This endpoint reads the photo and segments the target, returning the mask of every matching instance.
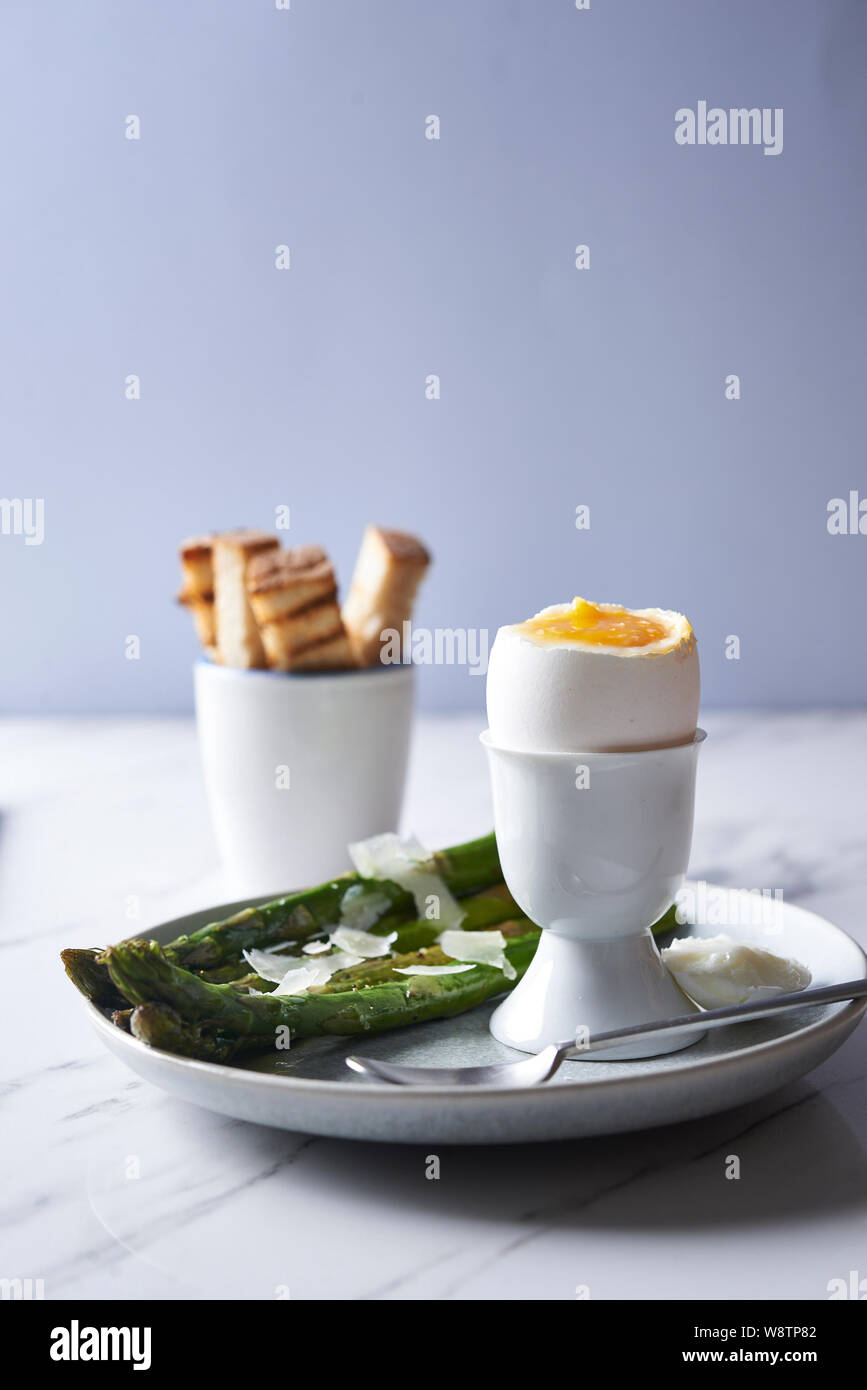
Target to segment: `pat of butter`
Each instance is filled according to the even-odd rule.
[[[707,938],[685,938],[676,940],[661,953],[664,962],[682,990],[704,1009],[772,998],[780,994],[800,991],[809,985],[812,977],[809,969],[798,961],[779,956],[766,949],[723,935]]]

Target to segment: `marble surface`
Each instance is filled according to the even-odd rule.
[[[3,1116],[0,1277],[43,1278],[46,1297],[476,1299],[827,1297],[828,1280],[867,1275],[867,1033],[863,1025],[833,1058],[808,1078],[767,1100],[699,1122],[619,1138],[502,1149],[422,1149],[351,1143],[272,1131],[221,1118],[164,1096],[110,1058],[92,1032],[57,959],[62,946],[109,940],[226,897],[206,817],[192,724],[185,720],[10,720],[0,723],[0,884]],[[700,774],[692,874],[712,881],[783,891],[785,897],[830,917],[867,946],[867,713],[710,714]],[[478,834],[490,825],[489,792],[474,719],[422,720],[415,739],[406,823],[432,845]],[[740,1178],[728,1179],[732,1155],[740,1160]]]

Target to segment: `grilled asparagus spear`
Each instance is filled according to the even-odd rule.
[[[130,1030],[137,1039],[161,1050],[184,1056],[215,1062],[227,1062],[251,1046],[261,1048],[261,1040],[257,1038],[244,1039],[219,1032],[209,1032],[200,1025],[186,1022],[169,1005],[160,1003],[145,1003],[130,1011]]]
[[[112,948],[104,955],[114,984],[135,1005],[128,1023],[135,1037],[161,1049],[204,1060],[227,1063],[241,1053],[274,1045],[280,1029],[291,1039],[319,1035],[384,1031],[426,1020],[457,1015],[513,987],[524,974],[534,954],[540,931],[521,918],[499,924],[507,941],[506,952],[517,973],[510,981],[496,968],[479,965],[461,973],[439,976],[397,976],[396,969],[414,964],[440,964],[447,959],[437,946],[368,961],[334,976],[326,985],[297,996],[272,996],[267,982],[251,976],[263,993],[239,994],[240,982],[217,986],[168,962],[155,942],[134,942]],[[653,929],[659,933],[674,925],[673,908]]]
[[[135,1006],[154,1002],[169,1005],[184,1022],[245,1040],[257,1038],[264,1047],[278,1039],[377,1031],[461,1013],[510,988],[524,973],[536,949],[537,929],[508,943],[507,954],[516,971],[516,980],[508,981],[499,969],[481,964],[458,974],[400,977],[361,989],[329,992],[312,990],[303,995],[241,994],[231,985],[213,985],[169,962],[156,943],[140,941],[109,948],[103,958],[117,988]],[[190,1046],[194,1046],[196,1034],[190,1034]]]
[[[479,930],[494,926],[520,915],[520,910],[503,883],[460,900],[466,915],[461,923],[464,930]],[[394,928],[396,936],[391,948],[395,952],[415,951],[425,946],[434,944],[441,930],[440,923],[422,918],[412,920]],[[249,982],[250,968],[247,962],[242,958],[211,970],[197,971],[204,979],[217,984],[232,982],[245,985]],[[299,950],[285,952],[288,961],[299,956]],[[379,935],[384,934],[380,923],[372,929],[372,934]]]
[[[173,963],[191,969],[212,969],[237,959],[244,949],[262,948],[288,941],[304,941],[324,927],[338,923],[343,896],[349,887],[369,882],[372,892],[383,895],[389,905],[373,930],[385,933],[414,914],[414,900],[408,892],[388,881],[363,880],[357,873],[349,873],[316,888],[287,896],[259,907],[248,908],[223,922],[209,924],[192,934],[180,937],[165,948],[166,957]],[[432,857],[450,892],[460,897],[500,882],[501,873],[494,834],[437,853]]]
[[[413,922],[415,906],[412,896],[393,883],[362,879],[354,872],[323,884],[241,912],[224,921],[209,924],[195,932],[178,938],[164,948],[168,959],[187,968],[215,972],[216,981],[225,982],[247,973],[242,958],[243,949],[264,948],[289,941],[301,942],[339,921],[343,897],[348,888],[361,883],[386,900],[389,905],[372,930],[381,935],[403,925],[416,926],[415,941],[423,945],[434,924]],[[494,836],[490,835],[435,853],[433,859],[451,891],[458,897],[486,888],[504,892]],[[119,1002],[104,965],[98,964],[99,950],[69,949],[60,953],[67,973],[81,993],[93,1003],[116,1006]]]
[[[61,951],[61,958],[67,974],[77,988],[89,1001],[101,1006],[117,1008],[124,1002],[111,981],[106,967],[99,963],[100,951],[96,949],[69,948]]]

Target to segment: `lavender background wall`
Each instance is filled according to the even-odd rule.
[[[856,0],[596,1],[583,13],[569,0],[300,0],[282,11],[271,0],[5,1],[0,22],[3,236],[0,422],[5,497],[45,498],[45,542],[0,534],[4,710],[182,710],[190,705],[191,626],[173,607],[176,541],[191,530],[272,522],[276,505],[291,506],[290,542],[325,542],[347,582],[363,524],[370,518],[419,530],[438,558],[416,619],[427,626],[493,628],[573,595],[686,610],[699,634],[708,704],[856,704],[867,695],[864,607],[867,535],[828,535],[828,499],[867,492],[864,228],[867,224],[867,7]],[[754,147],[681,147],[674,142],[675,110],[698,104],[784,108],[784,150],[775,158]],[[480,708],[484,681],[450,666],[421,673],[427,707]],[[740,375],[741,400],[725,400],[726,374]],[[574,269],[576,244],[590,245],[590,270]],[[124,399],[127,375],[141,376],[141,400]],[[126,635],[141,637],[141,660],[124,658]],[[574,529],[576,505],[590,505],[590,530]],[[291,270],[274,268],[277,245],[291,247]],[[741,660],[724,658],[727,635],[741,637]],[[124,138],[128,115],[140,116],[141,140]],[[426,400],[425,378],[440,376],[441,399]],[[440,140],[424,138],[428,115],[440,117]]]

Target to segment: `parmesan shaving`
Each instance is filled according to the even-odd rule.
[[[466,972],[474,968],[471,963],[463,964],[441,965],[426,966],[416,965],[402,968],[396,967],[394,973],[409,976],[431,976],[448,975]]]
[[[393,833],[384,833],[349,846],[350,856],[357,870],[363,877],[393,882],[412,894],[419,917],[441,924],[444,929],[456,929],[466,915],[436,869],[433,857],[414,836],[403,838]]]
[[[290,960],[268,951],[253,950],[242,953],[252,968],[262,979],[277,983],[277,989],[271,992],[278,995],[291,995],[303,993],[306,989],[326,983],[337,972],[361,963],[362,957],[346,950],[340,950],[316,960],[295,958]]]
[[[252,949],[243,951],[243,955],[253,971],[262,978],[272,982],[280,983],[288,971],[302,967],[303,963],[299,960],[277,955],[274,951]]]
[[[502,971],[506,979],[514,979],[517,975],[515,970],[505,953],[505,938],[500,930],[475,931],[447,930],[440,934],[438,943],[445,954],[453,959],[491,966]]]
[[[333,972],[325,961],[306,965],[298,969],[287,972],[283,980],[272,993],[279,996],[288,996],[301,994],[312,987],[319,986],[326,983]]]
[[[340,925],[359,930],[366,931],[372,926],[387,912],[391,905],[390,896],[367,884],[354,884],[346,891],[341,902],[340,917]]]
[[[334,946],[361,958],[375,958],[390,954],[390,948],[397,936],[397,931],[385,936],[379,936],[345,926],[338,926],[331,935],[330,941]]]

